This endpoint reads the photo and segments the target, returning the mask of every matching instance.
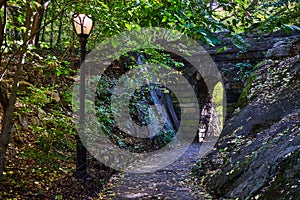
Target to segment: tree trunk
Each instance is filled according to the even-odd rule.
[[[11,40],[20,40],[22,35],[21,36],[21,32],[17,30],[17,27],[20,27],[21,25],[16,18],[17,17],[19,13],[18,12],[17,7],[10,6],[8,7],[7,8],[8,13],[9,11],[8,15],[9,15],[12,27],[12,30],[10,30],[10,35],[9,33],[10,39]]]
[[[26,19],[25,23],[26,31],[24,35],[23,42],[24,40],[19,56],[20,54],[19,60],[17,64],[17,68],[14,75],[14,82],[13,82],[11,94],[9,99],[4,95],[3,101],[1,101],[1,104],[4,105],[4,113],[3,117],[1,130],[0,135],[0,181],[2,177],[5,165],[5,155],[10,139],[10,135],[13,127],[14,121],[14,110],[16,101],[18,86],[19,79],[21,74],[23,64],[25,63],[26,53],[30,36],[30,30],[31,24],[32,14],[30,6],[30,0],[26,0]],[[1,90],[3,91],[3,87]]]
[[[4,113],[5,112],[8,106],[8,99],[7,90],[6,83],[5,83],[0,80],[0,103],[3,108]]]
[[[51,28],[50,41],[50,45],[51,49],[53,46],[53,42],[54,40],[52,32],[53,34],[54,32],[54,22],[51,23]],[[52,4],[52,14],[51,18],[53,19],[54,18],[54,14],[55,6],[56,5]]]
[[[0,8],[1,10],[3,6],[4,13],[3,11],[3,16],[0,16],[0,51],[3,44],[5,36],[6,30],[6,0],[2,0],[1,2],[1,6]],[[0,55],[0,68],[2,65],[2,53],[3,53],[1,50]]]
[[[38,46],[39,38],[39,34],[38,30],[40,29],[42,20],[43,19],[44,7],[43,5],[44,1],[42,0],[37,0],[37,4],[38,3],[41,5],[37,11],[34,15],[33,23],[32,25],[31,34],[35,35],[30,41],[30,43],[34,45],[34,46]]]
[[[59,28],[58,33],[56,45],[59,47],[60,45],[61,35],[63,24],[63,19],[62,21],[63,17],[62,17],[59,24]],[[61,14],[64,15],[64,12]]]
[[[46,24],[46,20],[48,15],[48,5],[45,5],[45,14],[43,24],[45,25]],[[41,40],[43,43],[45,40],[45,32],[46,26],[45,26],[42,31]]]
[[[13,84],[11,97],[9,99],[8,103],[4,109],[4,113],[2,123],[2,127],[0,135],[0,181],[1,179],[3,174],[5,163],[5,154],[9,143],[11,131],[13,127],[14,121],[14,110],[16,99],[18,86],[17,86],[21,72],[22,66],[24,63],[26,55],[26,50],[24,51],[23,49],[22,55],[20,58],[15,75],[14,80],[14,84]]]
[[[35,35],[36,34],[34,38],[34,45],[38,47],[39,45],[40,31],[38,31],[41,27],[42,22],[44,13],[44,9],[42,9],[40,15],[39,13],[37,28],[35,31]]]
[[[48,6],[50,2],[50,0],[45,2],[45,0],[41,0],[41,2],[42,6],[41,11],[39,15],[38,24],[38,28],[36,34],[35,39],[34,43],[35,41],[36,46],[39,46],[40,31],[41,31],[40,29],[42,25],[43,18],[45,18],[44,23],[45,25],[46,23],[46,22]],[[44,35],[44,32],[46,27],[47,26],[43,27],[43,33]],[[43,39],[42,37],[42,41],[44,41],[44,37]],[[45,14],[45,15],[44,17],[44,12]],[[43,37],[43,35],[41,36]],[[46,14],[45,12],[46,11]]]

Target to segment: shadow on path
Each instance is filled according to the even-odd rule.
[[[199,158],[199,150],[202,144],[198,143],[193,143],[185,153],[176,161],[170,165],[153,173],[139,173],[135,174],[131,173],[119,173],[112,176],[109,181],[99,195],[100,199],[124,200],[128,199],[132,200],[143,199],[180,199],[188,200],[203,199],[197,191],[201,191],[201,188],[197,188],[193,183],[191,175],[190,177],[190,172],[192,167],[196,162]]]

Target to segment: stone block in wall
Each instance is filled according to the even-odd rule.
[[[277,42],[273,45],[271,49],[268,50],[266,54],[266,58],[271,58],[276,59],[288,56],[290,55],[293,48],[295,42],[296,44],[297,40],[298,42],[299,36],[295,37],[281,38],[277,38]]]
[[[194,114],[198,114],[199,110],[198,110],[194,107],[190,108],[186,108],[182,109],[184,108],[181,109],[184,114],[187,113]]]
[[[221,54],[211,55],[213,59],[215,62],[222,61],[228,61],[226,62],[235,61],[233,62],[241,61],[239,62],[249,59],[261,59],[265,58],[264,51],[252,51],[254,52],[249,51],[245,53],[235,53]]]
[[[188,76],[193,76],[197,71],[198,70],[194,67],[186,67],[184,71],[184,75],[185,74]]]
[[[233,84],[232,82],[230,86],[231,88],[231,89],[240,91],[243,87],[243,84],[239,82],[233,82]]]

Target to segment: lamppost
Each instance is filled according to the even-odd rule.
[[[78,37],[80,44],[81,48],[80,61],[81,66],[80,71],[80,96],[79,125],[79,135],[84,135],[85,115],[85,70],[84,61],[86,53],[86,45],[88,37],[90,34],[92,30],[93,26],[93,22],[91,18],[84,14],[74,14],[72,17],[74,29]],[[83,179],[87,178],[87,163],[86,154],[87,152],[78,135],[77,139],[76,150],[77,154],[76,161],[76,170],[75,174],[76,178],[81,179]]]

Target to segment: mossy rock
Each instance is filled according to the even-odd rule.
[[[252,86],[253,81],[257,78],[257,75],[254,71],[247,80],[244,88],[241,94],[240,95],[240,96],[237,103],[237,107],[242,108],[246,106],[249,102],[249,98],[248,100],[247,95]]]
[[[239,100],[239,106],[244,106],[232,118],[227,121],[214,151],[213,150],[203,158],[197,171],[193,173],[199,177],[203,177],[201,183],[214,199],[298,199],[300,192],[299,180],[300,176],[299,170],[300,164],[299,151],[300,139],[299,135],[300,111],[300,102],[299,55],[298,57],[288,58],[279,62],[267,61],[259,64],[248,80],[245,88]],[[278,83],[283,83],[282,75],[287,75],[288,81],[278,87]],[[226,148],[226,153],[219,151]],[[268,98],[270,93],[275,95]]]

